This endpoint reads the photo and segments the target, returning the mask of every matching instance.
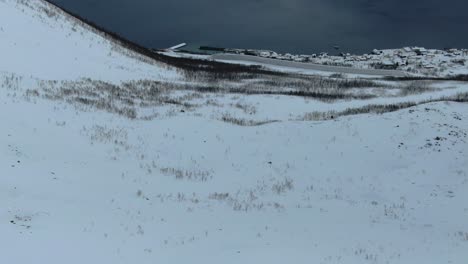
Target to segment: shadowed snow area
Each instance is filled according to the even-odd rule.
[[[0,0],[0,244],[0,263],[98,264],[157,263],[275,263],[438,264],[443,263],[464,264],[468,258],[468,87],[466,82],[441,80],[393,80],[329,74],[325,76],[263,71],[256,68],[246,72],[210,72],[175,69],[127,50],[42,1]]]

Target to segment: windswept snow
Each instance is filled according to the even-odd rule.
[[[95,263],[283,263],[288,261],[298,263],[462,263],[468,258],[467,154],[468,104],[435,103],[384,115],[363,115],[326,122],[287,122],[247,128],[184,114],[155,122],[133,121],[102,112],[81,112],[67,104],[34,99],[30,102],[1,93],[0,112],[3,128],[0,136],[0,196],[2,203],[0,214],[0,247],[6,249],[0,256],[0,262]]]
[[[176,71],[125,49],[98,34],[79,21],[70,17],[48,3],[38,0],[0,0],[0,72],[4,72],[50,80],[69,80],[81,78],[89,78],[115,82],[133,79],[144,79],[173,80],[178,78]]]
[[[0,259],[0,263],[27,264],[31,263],[68,264],[222,263],[373,264],[442,263],[465,264],[468,257],[468,88],[467,82],[402,82],[339,76],[328,78],[317,76],[252,74],[234,75],[217,79],[206,73],[179,74],[176,70],[128,51],[42,1],[0,0]],[[348,108],[431,102],[389,113],[331,116]],[[457,103],[443,98],[460,98]]]

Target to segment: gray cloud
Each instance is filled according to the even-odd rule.
[[[365,52],[375,48],[388,48],[409,45],[421,45],[429,47],[468,47],[468,37],[465,33],[468,25],[468,17],[466,13],[468,2],[460,0],[448,0],[443,2],[432,0],[240,0],[173,0],[169,1],[149,0],[54,0],[59,4],[93,21],[144,45],[152,47],[164,47],[180,42],[190,42],[232,47],[240,47],[263,48],[294,52],[311,53],[329,49],[335,43],[352,52]]]

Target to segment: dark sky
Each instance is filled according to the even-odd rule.
[[[343,51],[359,53],[367,52],[375,48],[394,48],[409,45],[417,45],[432,48],[444,48],[449,47],[468,48],[468,0],[278,0],[98,0],[52,0],[58,4],[100,25],[148,47],[162,48],[183,42],[226,47],[271,49],[282,52],[303,53],[308,54],[330,50],[333,45],[340,45]]]

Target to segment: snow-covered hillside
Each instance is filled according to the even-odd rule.
[[[30,102],[6,96],[3,86],[1,95],[0,116],[2,123],[0,138],[0,235],[0,263],[184,263],[448,263],[464,264],[468,256],[468,187],[467,161],[468,105],[456,103],[435,103],[384,115],[363,115],[325,122],[286,122],[248,128],[186,115],[155,121],[133,121],[103,112],[82,112],[67,104],[40,100]]]
[[[0,0],[0,263],[28,264],[33,263],[64,264],[243,263],[408,264],[466,264],[468,254],[468,84],[456,81],[392,81],[379,78],[360,78],[336,74],[330,77],[258,71],[229,73],[195,72],[173,69],[125,50],[42,1]]]
[[[44,79],[55,80],[86,78],[90,78],[114,82],[132,79],[148,79],[169,80],[178,78],[175,70],[129,51],[101,36],[79,21],[65,14],[51,5],[41,0],[0,0],[0,72],[12,73]]]

